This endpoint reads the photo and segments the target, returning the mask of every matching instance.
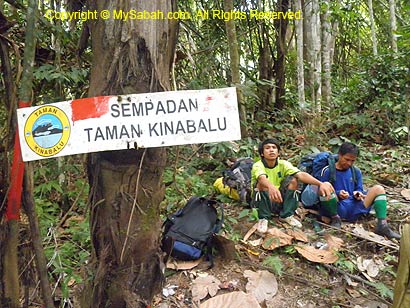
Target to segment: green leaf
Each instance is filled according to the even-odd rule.
[[[262,264],[265,266],[272,268],[272,269],[276,275],[282,276],[284,266],[279,256],[269,256],[264,260]]]

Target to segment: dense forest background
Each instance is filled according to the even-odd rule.
[[[166,149],[168,156],[164,171],[165,197],[161,204],[161,217],[181,206],[192,195],[210,195],[214,193],[212,183],[222,173],[227,157],[256,156],[255,146],[266,136],[275,136],[284,144],[283,156],[296,164],[301,156],[314,150],[332,150],[343,141],[348,140],[362,145],[362,158],[358,163],[368,174],[367,182],[378,181],[393,187],[408,188],[410,151],[410,3],[404,0],[333,1],[329,0],[295,1],[282,0],[194,1],[178,1],[177,10],[190,13],[191,18],[180,19],[174,59],[170,75],[170,90],[206,89],[230,86],[237,87],[243,139],[233,142],[170,147]],[[53,297],[58,307],[73,307],[85,281],[92,275],[87,267],[91,255],[90,218],[88,201],[89,189],[85,155],[43,160],[32,163],[33,196]],[[31,97],[33,106],[86,97],[89,91],[93,56],[90,38],[91,21],[50,19],[47,11],[86,11],[93,2],[51,0],[38,2],[35,27],[36,40]],[[0,100],[0,207],[2,230],[0,234],[0,254],[5,261],[6,222],[4,218],[13,156],[17,104],[24,74],[23,59],[26,48],[27,13],[28,1],[16,0],[0,0],[0,57],[1,61]],[[18,282],[24,307],[40,307],[40,294],[31,239],[33,229],[29,225],[29,218],[23,213],[19,225],[18,264]],[[270,11],[301,11],[302,19],[260,19],[247,17],[242,19],[213,17],[212,10],[229,12]],[[241,237],[235,230],[236,218],[230,217],[224,230],[233,241]],[[209,18],[199,18],[196,13],[205,10],[212,12]],[[391,300],[391,284],[382,295]],[[4,298],[4,282],[2,278],[0,298]],[[6,267],[2,260],[0,274],[4,274]]]

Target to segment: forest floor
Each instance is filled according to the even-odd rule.
[[[258,297],[260,307],[288,308],[293,307],[307,308],[322,307],[386,308],[391,306],[395,279],[398,264],[399,242],[395,240],[389,241],[372,233],[376,222],[374,214],[354,224],[344,222],[341,230],[334,229],[326,225],[315,223],[316,216],[303,210],[298,212],[303,225],[301,232],[293,232],[280,223],[276,216],[270,223],[271,232],[274,236],[252,232],[255,221],[250,220],[250,215],[242,215],[246,209],[233,202],[225,204],[226,222],[231,229],[219,238],[219,250],[216,254],[214,268],[208,269],[209,262],[205,261],[190,269],[166,270],[167,276],[162,295],[156,297],[153,307],[165,308],[182,307],[210,307],[214,308],[231,307],[259,307],[254,300]],[[410,204],[402,189],[385,186],[389,202],[388,218],[391,228],[398,231],[404,223],[409,222]],[[272,244],[272,238],[281,237],[280,247],[278,242]],[[193,264],[179,264],[189,267]],[[246,298],[241,298],[246,295],[242,291],[248,294]]]

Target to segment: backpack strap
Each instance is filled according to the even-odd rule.
[[[206,243],[206,259],[208,260],[209,264],[208,270],[209,269],[211,269],[214,265],[214,261],[213,257],[212,250],[215,245],[214,240],[214,235],[218,233],[222,228],[224,221],[224,209],[223,204],[218,202],[214,200],[209,200],[209,201],[212,205],[217,204],[220,213],[221,217],[220,219],[218,218],[217,222],[214,228],[213,235],[209,237]]]
[[[214,228],[213,234],[214,233],[218,233],[222,228],[224,221],[224,209],[223,204],[218,202],[214,200],[207,201],[213,205],[217,204],[218,205],[217,209],[215,206],[215,208],[218,212],[218,208],[220,213],[221,218],[218,218],[218,219]]]
[[[358,168],[355,166],[351,166],[352,178],[355,185],[358,183],[357,175],[358,173]]]
[[[329,181],[333,186],[336,180],[336,169],[335,164],[336,160],[334,156],[334,155],[330,154],[328,158],[329,174]]]

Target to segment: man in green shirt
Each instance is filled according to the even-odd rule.
[[[255,163],[252,168],[252,182],[251,184],[254,189],[253,196],[253,203],[258,209],[259,222],[258,223],[258,231],[262,233],[266,232],[268,227],[268,221],[271,217],[273,212],[279,212],[280,220],[288,224],[293,227],[302,227],[301,223],[293,216],[298,206],[298,181],[307,184],[311,184],[319,186],[319,194],[322,196],[328,196],[334,193],[334,187],[328,182],[321,182],[309,174],[301,171],[286,160],[279,159],[280,149],[280,144],[276,139],[270,138],[260,143],[258,150],[261,160]]]

